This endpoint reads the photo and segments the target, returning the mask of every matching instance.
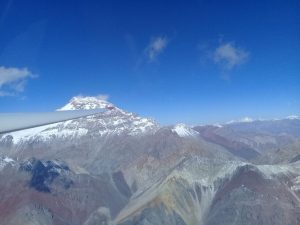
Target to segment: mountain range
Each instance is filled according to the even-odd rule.
[[[199,225],[260,224],[265,225],[300,224],[300,118],[296,116],[271,120],[253,120],[249,118],[216,125],[189,126],[184,124],[178,124],[164,127],[155,121],[121,109],[100,97],[77,96],[72,98],[69,103],[57,110],[74,110],[105,109],[102,113],[77,119],[26,129],[0,135],[0,224],[17,225],[21,224],[66,225],[92,224],[113,225]]]

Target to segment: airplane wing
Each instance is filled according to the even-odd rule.
[[[92,110],[81,110],[59,111],[52,112],[32,113],[0,113],[0,134],[31,128],[45,125],[79,118],[84,117],[101,113],[105,111],[104,109],[96,109]]]

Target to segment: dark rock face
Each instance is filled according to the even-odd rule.
[[[26,171],[31,173],[32,175],[30,182],[29,181],[30,186],[38,191],[43,192],[51,192],[50,187],[50,186],[54,180],[56,178],[62,174],[62,172],[69,171],[69,169],[67,165],[61,162],[47,160],[49,161],[43,161],[33,158],[23,163],[20,167],[21,170]],[[72,185],[72,181],[63,177],[62,179],[64,188],[68,188]]]
[[[30,186],[34,188],[39,191],[46,192],[50,192],[50,190],[49,186],[52,182],[59,174],[58,172],[51,170],[51,167],[49,168],[50,167],[43,165],[39,160],[35,165],[32,171],[32,177],[30,182]]]
[[[118,171],[114,173],[113,172],[112,177],[114,182],[117,188],[120,192],[121,193],[125,196],[129,198],[130,197],[132,196],[131,191],[128,185],[125,180],[122,172],[120,171]]]

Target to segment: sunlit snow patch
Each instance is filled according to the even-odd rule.
[[[177,126],[176,124],[172,130],[172,132],[175,132],[176,133],[181,137],[195,136],[198,135],[198,132],[196,131],[184,124],[177,124]]]
[[[12,158],[6,157],[1,157],[0,155],[0,172],[6,165],[11,164],[12,166],[15,162]]]

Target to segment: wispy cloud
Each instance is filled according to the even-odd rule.
[[[14,96],[24,91],[28,79],[38,77],[31,72],[31,71],[26,68],[21,68],[7,67],[1,66],[0,69],[0,96]]]
[[[150,62],[152,62],[156,60],[158,56],[159,55],[164,51],[168,44],[168,39],[165,37],[157,37],[152,39],[146,48],[145,51],[146,56]]]
[[[81,94],[78,95],[74,97],[77,98],[95,98],[101,100],[108,101],[110,97],[108,94],[99,94],[95,96],[92,96]]]
[[[108,101],[110,97],[108,94],[100,94],[96,96],[97,98],[105,101]]]
[[[224,69],[226,70],[230,70],[234,68],[239,65],[243,64],[247,60],[249,56],[249,52],[241,48],[234,45],[234,43],[229,42],[227,43],[222,43],[214,50],[213,55],[213,61]]]

